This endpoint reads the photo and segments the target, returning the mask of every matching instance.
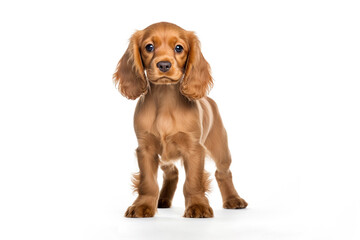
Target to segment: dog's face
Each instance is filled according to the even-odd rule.
[[[162,22],[151,25],[143,30],[135,32],[131,37],[129,46],[123,57],[120,60],[113,78],[121,93],[128,98],[135,99],[141,95],[146,94],[151,84],[175,84],[180,83],[180,92],[186,97],[191,100],[199,99],[205,95],[212,85],[212,81],[209,65],[201,53],[199,40],[194,33],[185,30],[171,23]]]
[[[181,79],[185,71],[185,66],[189,49],[189,44],[187,40],[187,35],[186,31],[174,25],[167,25],[155,26],[153,25],[144,30],[144,34],[140,46],[140,50],[143,64],[149,81],[155,84],[171,84],[178,83]]]

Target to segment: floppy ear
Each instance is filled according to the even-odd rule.
[[[188,32],[189,53],[188,54],[187,60],[184,77],[181,83],[180,89],[181,93],[189,99],[194,100],[199,99],[205,96],[212,86],[213,82],[210,72],[210,67],[208,63],[203,56],[200,49],[200,43],[196,35],[192,32]]]
[[[142,35],[142,31],[136,31],[132,36],[128,47],[125,53],[118,63],[115,73],[113,75],[113,79],[117,87],[121,94],[129,99],[133,100],[137,98],[142,94],[147,92],[148,86],[145,75],[140,53],[140,39]]]

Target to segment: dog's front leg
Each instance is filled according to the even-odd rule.
[[[213,211],[205,194],[207,190],[209,183],[208,178],[208,174],[204,171],[205,151],[204,147],[199,144],[192,144],[188,152],[183,154],[184,165],[186,173],[186,178],[184,186],[184,192],[186,209],[185,210],[184,217],[195,218],[206,218],[213,217]]]
[[[155,215],[159,193],[159,189],[157,181],[157,175],[159,162],[157,141],[155,139],[153,135],[147,134],[138,139],[139,145],[136,151],[140,171],[138,177],[135,187],[139,195],[132,205],[128,208],[125,214],[125,217],[152,217]]]

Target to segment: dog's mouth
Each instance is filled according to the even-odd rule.
[[[156,79],[149,79],[150,81],[151,82],[155,84],[175,84],[181,79],[174,79],[164,76],[161,77]]]

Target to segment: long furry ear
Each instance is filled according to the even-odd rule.
[[[141,57],[140,52],[140,40],[142,35],[142,31],[136,31],[132,36],[128,47],[125,53],[118,63],[115,73],[113,75],[113,79],[117,87],[121,94],[129,99],[133,100],[137,98],[141,95],[147,92],[148,86],[145,75]]]
[[[212,86],[213,82],[210,72],[210,67],[208,63],[205,59],[201,52],[200,47],[200,43],[196,35],[192,32],[188,32],[189,50],[185,71],[184,77],[181,83],[180,92],[186,97],[191,100],[199,99],[205,96]]]

